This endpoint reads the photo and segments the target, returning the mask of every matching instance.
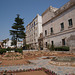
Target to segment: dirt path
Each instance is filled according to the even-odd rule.
[[[13,75],[48,75],[43,71],[33,71],[29,72],[23,72],[13,73]],[[6,75],[11,75],[9,73]],[[0,75],[2,75],[1,73]]]

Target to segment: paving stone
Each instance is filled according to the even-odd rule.
[[[37,60],[28,60],[33,63],[35,64],[23,65],[12,66],[0,67],[0,71],[5,70],[13,70],[11,71],[15,70],[26,69],[31,69],[29,68],[34,69],[43,67],[53,71],[59,75],[64,75],[68,73],[68,74],[73,73],[75,74],[75,67],[66,66],[68,67],[64,66],[58,66],[52,65],[48,63],[50,60],[51,59],[43,59],[41,58],[46,58],[48,56],[44,56],[42,57]]]

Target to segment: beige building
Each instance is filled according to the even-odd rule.
[[[70,1],[60,8],[58,9],[50,6],[42,15],[42,19],[43,23],[42,25],[43,29],[43,42],[44,50],[46,48],[48,44],[53,45],[58,47],[59,46],[65,46],[63,45],[68,46],[68,38],[70,38],[70,37],[75,35],[75,0],[70,0]]]
[[[29,44],[30,45],[30,49],[38,49],[38,39],[40,36],[41,31],[42,33],[42,18],[38,13],[37,16],[32,20],[33,21],[29,23],[26,27],[26,44]]]
[[[40,33],[40,38],[39,36],[38,40],[39,48],[38,46],[39,50],[43,50],[43,33]]]

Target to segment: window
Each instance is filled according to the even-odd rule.
[[[55,44],[53,43],[55,42],[51,41],[52,46]]]
[[[35,25],[34,28],[35,30]]]
[[[46,43],[46,48],[47,46],[47,41]]]
[[[61,31],[64,30],[64,23],[61,23]]]
[[[69,19],[68,22],[69,22],[69,26],[72,26],[73,25],[72,20],[73,19]]]
[[[65,45],[65,39],[62,39],[62,45]]]
[[[35,27],[35,23],[34,21],[34,25]]]
[[[45,37],[47,34],[47,30],[45,30]]]
[[[33,23],[32,26],[33,28]]]
[[[49,28],[51,29],[51,34],[53,34],[53,28]]]

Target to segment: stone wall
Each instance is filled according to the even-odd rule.
[[[75,6],[71,7],[67,10],[62,13],[53,19],[48,22],[46,22],[43,26],[43,30],[44,44],[44,49],[46,44],[44,43],[48,42],[50,45],[52,40],[54,42],[54,46],[62,46],[62,39],[65,39],[65,43],[66,41],[65,45],[68,46],[67,39],[68,41],[68,39],[71,35],[75,35],[75,16],[74,18],[75,14]],[[73,24],[72,27],[69,27],[69,23],[68,20],[71,19],[72,19]],[[64,23],[64,30],[61,31],[61,25],[59,24]],[[53,28],[53,34],[51,34],[51,32],[50,28]],[[47,30],[47,35],[45,35],[45,30]],[[72,41],[72,45],[74,45],[74,42],[73,44],[74,41]]]
[[[70,48],[70,50],[71,52],[75,52],[75,35],[71,35],[68,39],[68,44]]]

